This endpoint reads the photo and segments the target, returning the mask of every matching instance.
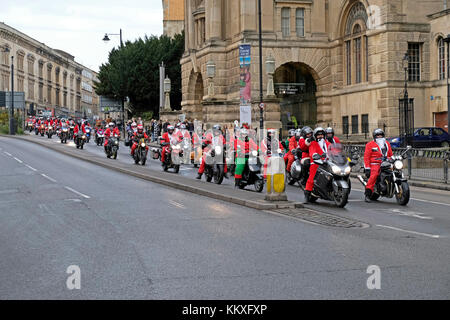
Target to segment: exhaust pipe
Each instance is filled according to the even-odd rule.
[[[364,180],[361,175],[359,175],[357,176],[361,183],[365,186],[368,184],[364,181]]]

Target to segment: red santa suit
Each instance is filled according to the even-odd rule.
[[[364,165],[365,169],[370,169],[370,177],[367,183],[366,188],[373,192],[374,186],[377,180],[380,171],[382,160],[381,158],[385,157],[389,158],[393,156],[392,148],[388,141],[385,141],[385,144],[380,147],[376,141],[369,141],[366,145],[364,156]]]
[[[311,158],[316,154],[321,155],[319,156],[325,155],[326,158],[326,155],[328,146],[330,143],[324,139],[319,140],[321,141],[312,141],[309,147],[309,154]],[[319,166],[313,162],[312,162],[310,166],[309,176],[307,181],[305,190],[307,191],[311,191],[313,190],[314,182],[315,175]]]
[[[114,129],[109,128],[105,131],[104,136],[105,134],[105,141],[104,146],[106,147],[108,143],[108,138],[112,137],[110,136],[112,135],[116,135],[120,136],[120,132],[118,128],[116,127],[114,127]]]

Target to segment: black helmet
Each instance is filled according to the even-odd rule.
[[[222,132],[222,128],[219,124],[215,124],[217,125],[214,125],[212,129],[214,134],[216,135],[217,134],[221,134]]]
[[[315,139],[317,139],[317,135],[321,134],[325,136],[325,131],[322,127],[318,127],[314,129],[313,135]]]
[[[383,130],[379,128],[375,129],[373,132],[373,137],[375,141],[377,135],[382,135],[384,139],[385,135],[385,134]]]
[[[308,134],[312,134],[313,132],[312,128],[311,128],[307,126],[305,127],[303,127],[302,130],[302,135],[305,139]]]

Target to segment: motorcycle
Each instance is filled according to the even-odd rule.
[[[245,158],[248,159],[245,166],[239,186],[238,184],[239,189],[243,189],[249,185],[254,185],[256,192],[262,192],[264,187],[264,178],[261,172],[261,168],[262,166],[256,150],[252,150],[252,159],[249,159],[250,153],[245,153]]]
[[[96,133],[96,142],[97,146],[100,146],[104,144],[104,130],[102,129],[98,129]]]
[[[50,139],[51,139],[54,133],[53,130],[53,126],[49,125],[46,130],[47,137]]]
[[[60,137],[61,143],[64,144],[62,143],[66,144],[67,142],[68,137],[68,133],[69,129],[67,127],[63,127],[61,128]]]
[[[334,201],[337,206],[341,208],[345,207],[348,202],[348,198],[350,193],[350,187],[349,183],[350,179],[351,167],[356,164],[348,161],[348,158],[343,155],[341,144],[333,144],[328,147],[325,160],[322,155],[315,154],[312,159],[315,164],[319,165],[314,180],[314,185],[313,190],[311,193],[311,202],[315,202],[318,198],[330,201]]]
[[[144,166],[146,162],[147,158],[147,154],[148,152],[147,147],[147,143],[145,138],[141,138],[138,143],[138,145],[134,152],[133,159],[134,157],[135,164],[139,164],[140,161],[143,166]]]
[[[38,135],[39,133],[39,126],[37,123],[33,125],[33,129],[35,133],[35,135]]]
[[[294,156],[294,162],[292,163],[290,171],[286,171],[286,175],[287,181],[289,185],[295,185],[297,182],[299,186],[302,186],[303,178],[303,174],[304,169],[301,163],[302,150],[298,149],[297,149]],[[287,163],[286,166],[287,168]]]
[[[114,134],[108,139],[108,143],[105,149],[105,151],[107,158],[110,158],[117,159],[117,157],[119,146],[119,136],[118,134]]]
[[[370,199],[374,201],[378,200],[379,197],[384,197],[391,198],[395,197],[398,204],[404,206],[409,202],[410,196],[410,190],[409,185],[403,174],[403,160],[406,159],[405,154],[409,152],[412,146],[408,146],[406,150],[399,156],[392,156],[390,159],[386,157],[378,158],[378,160],[382,160],[380,172],[375,185],[374,190]],[[366,186],[369,178],[364,178],[359,174],[358,178],[363,185]]]
[[[216,145],[210,149],[206,154],[205,159],[205,178],[207,182],[211,182],[214,177],[214,183],[218,184],[222,183],[225,176],[224,169],[225,162],[224,159],[224,147],[220,145]]]
[[[86,143],[89,143],[91,134],[91,128],[87,126],[85,127],[86,135]]]
[[[163,170],[167,172],[169,168],[174,168],[175,173],[179,173],[180,166],[179,162],[183,156],[183,150],[181,147],[180,142],[175,145],[171,145],[170,143],[166,142],[162,142],[161,145],[162,147],[166,146],[170,147],[166,149],[164,157],[165,157],[163,164],[162,162]],[[176,156],[178,157],[178,163],[174,163],[174,159],[172,159],[172,153]]]
[[[46,129],[44,124],[41,124],[39,128],[39,132],[42,137],[45,135],[45,129]]]
[[[73,124],[72,123],[69,127],[69,134],[68,139],[71,140],[73,139],[74,135],[74,128],[75,128]]]
[[[84,144],[86,141],[86,135],[81,131],[80,130],[77,134],[77,136],[75,138],[76,148],[83,149],[84,145]]]

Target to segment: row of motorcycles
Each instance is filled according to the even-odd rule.
[[[321,158],[319,155],[315,155],[311,160],[319,166],[315,176],[313,190],[311,194],[310,201],[315,202],[319,199],[335,202],[336,206],[343,208],[348,203],[348,199],[351,189],[350,173],[352,172],[352,167],[356,166],[360,159],[356,148],[352,151],[351,158],[344,156],[342,149],[342,145],[329,145],[326,159]],[[403,173],[403,161],[411,148],[409,145],[400,155],[396,155],[390,158],[384,157],[382,159],[381,169],[370,200],[376,200],[382,197],[391,198],[395,197],[398,204],[404,206],[409,202],[410,196],[410,191],[408,182]],[[295,159],[290,171],[286,173],[288,185],[293,185],[298,184],[301,189],[305,190],[307,180],[309,172],[309,164],[305,163],[301,164],[301,150],[296,150]],[[369,176],[358,175],[358,179],[365,188],[367,184]],[[360,167],[362,171],[365,167]]]

